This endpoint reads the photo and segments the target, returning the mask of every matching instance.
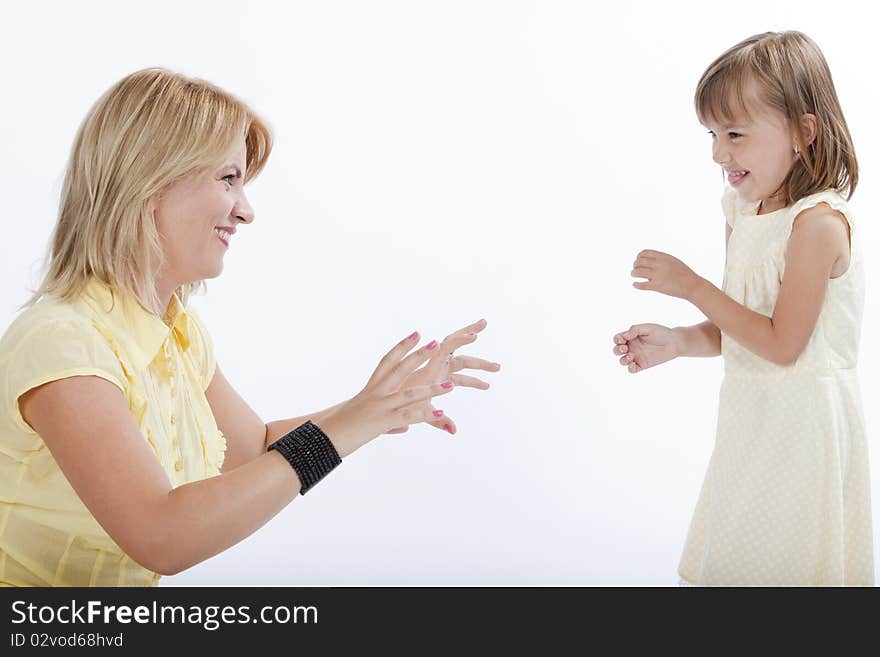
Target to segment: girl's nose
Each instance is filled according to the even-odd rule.
[[[722,165],[729,161],[729,155],[727,149],[722,147],[717,140],[713,145],[713,159],[717,164]]]

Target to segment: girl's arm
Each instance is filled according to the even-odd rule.
[[[739,304],[705,279],[697,277],[684,296],[702,311],[715,326],[754,353],[779,365],[792,364],[804,350],[814,329],[824,301],[832,268],[844,249],[848,249],[847,225],[843,216],[823,204],[806,210],[796,217],[786,250],[785,271],[772,317],[768,317]]]
[[[676,341],[678,355],[682,357],[712,357],[721,355],[721,336],[719,328],[709,320],[696,325],[673,328]]]
[[[713,357],[721,355],[721,331],[712,321],[706,321],[699,324],[685,327],[677,327],[673,329],[676,337],[679,355],[686,357]],[[725,221],[725,272],[726,270],[727,249],[732,231],[730,224]]]
[[[678,357],[713,357],[721,354],[721,332],[710,320],[696,325],[671,328],[656,324],[645,324],[633,325],[627,330],[614,336],[613,354],[621,355],[620,363],[626,366],[631,373],[636,373],[663,363]],[[732,231],[731,226],[725,221],[725,253]],[[635,286],[651,290],[643,284],[635,284]],[[637,269],[640,265],[639,257],[634,265]],[[643,271],[637,275],[648,276]]]

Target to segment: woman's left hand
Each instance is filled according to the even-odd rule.
[[[634,263],[631,275],[637,278],[645,278],[648,282],[634,282],[633,285],[636,289],[655,291],[672,296],[685,299],[689,299],[701,279],[698,275],[680,260],[666,253],[650,250],[643,250],[638,255]]]
[[[470,356],[456,356],[454,351],[477,340],[477,334],[486,328],[487,324],[484,319],[472,324],[464,327],[446,337],[438,346],[436,353],[426,364],[416,371],[403,383],[401,387],[410,387],[430,384],[452,379],[457,387],[468,387],[485,390],[490,387],[488,383],[476,377],[457,373],[466,369],[496,372],[500,370],[500,364]],[[455,422],[444,413],[436,420],[428,423],[453,435],[457,430]],[[387,433],[404,433],[407,428],[396,428]]]

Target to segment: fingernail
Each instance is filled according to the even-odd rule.
[[[466,332],[466,337],[472,337],[476,336],[476,333],[474,332],[468,332],[467,334]]]
[[[451,427],[450,424],[446,424],[445,423],[444,428],[448,433],[452,434],[455,432],[453,432]]]
[[[441,383],[441,387],[444,389],[450,389],[452,388],[454,384],[451,380],[448,380]]]
[[[418,332],[416,331],[407,337],[407,340],[412,340],[418,337]]]
[[[443,410],[434,410],[433,413],[434,417],[440,417],[444,414]]]
[[[435,340],[429,343],[425,348],[428,350],[433,350],[437,345],[437,341]]]

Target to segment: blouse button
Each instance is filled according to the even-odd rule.
[[[170,416],[170,424],[173,425],[175,424],[175,415],[172,413]]]
[[[182,462],[178,459],[174,464],[175,471],[181,471],[183,468]]]

